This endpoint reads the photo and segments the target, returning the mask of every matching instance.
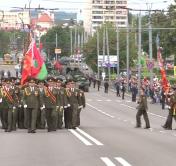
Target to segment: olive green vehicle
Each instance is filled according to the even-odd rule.
[[[73,78],[77,85],[79,89],[83,90],[85,92],[89,92],[89,81],[85,76],[81,75],[73,75]]]

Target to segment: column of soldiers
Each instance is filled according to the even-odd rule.
[[[46,81],[39,81],[33,78],[28,78],[27,82],[21,87],[20,82],[13,77],[9,78],[5,78],[1,79],[0,92],[0,119],[2,124],[2,128],[7,132],[15,131],[17,127],[21,129],[27,129],[29,133],[35,133],[37,129],[43,129],[47,128],[48,132],[56,131],[58,129],[62,129],[64,123],[66,129],[76,129],[80,124],[80,113],[83,107],[85,109],[85,97],[84,92],[76,88],[75,82],[72,80],[67,80],[64,86],[60,78],[48,77]]]

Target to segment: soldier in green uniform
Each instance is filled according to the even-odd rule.
[[[28,84],[29,86],[25,88],[24,87],[23,99],[23,103],[24,107],[26,110],[26,114],[28,133],[36,133],[36,128],[37,114],[39,106],[40,95],[39,94],[39,89],[36,85],[36,80],[33,78],[29,78],[28,80]]]
[[[65,90],[62,86],[62,81],[64,81],[60,78],[56,78],[56,87],[58,90],[58,94],[61,101],[60,102],[60,109],[58,111],[58,117],[57,128],[60,129],[62,128],[63,122],[63,116],[65,103],[66,101]]]
[[[70,93],[68,97],[68,99],[69,101],[72,114],[72,129],[76,129],[77,125],[77,121],[78,113],[79,108],[81,108],[81,100],[79,94],[79,89],[75,88],[75,82],[72,80],[68,81],[69,85],[70,83],[69,93]]]
[[[7,129],[7,116],[8,118],[7,112],[7,108],[8,110],[7,105],[4,99],[3,98],[3,94],[4,96],[3,90],[5,87],[6,83],[6,79],[3,77],[1,80],[1,92],[0,105],[1,111],[0,109],[1,117],[2,129]]]
[[[170,92],[166,94],[166,100],[169,107],[169,113],[168,115],[165,123],[162,127],[167,130],[172,130],[172,122],[173,116],[176,121],[176,87],[172,87],[172,91],[170,91]]]
[[[46,118],[47,122],[48,132],[55,131],[57,130],[57,123],[58,115],[58,111],[60,108],[61,103],[59,102],[61,102],[60,97],[58,91],[58,90],[55,86],[55,79],[53,77],[49,77],[48,76],[47,81],[48,86],[44,88],[46,89],[43,91],[45,92],[43,96],[43,108],[45,108],[46,112]]]
[[[80,105],[78,109],[77,120],[77,126],[80,126],[80,115],[82,108],[85,108],[86,104],[85,95],[83,91],[81,90],[80,89],[79,94]]]
[[[147,98],[146,96],[143,88],[142,87],[140,91],[140,95],[139,97],[137,111],[138,109],[136,116],[136,128],[142,127],[141,126],[141,116],[143,115],[146,125],[145,129],[151,128],[150,127],[150,125],[148,116],[147,112],[148,108],[147,103]]]
[[[65,93],[64,97],[65,95],[64,106],[64,118],[65,128],[67,129],[71,129],[72,127],[72,110],[70,100],[71,94],[70,83],[71,82],[67,81],[65,83],[66,88],[65,86]]]
[[[12,130],[16,130],[17,114],[17,109],[16,109],[18,105],[18,100],[17,96],[15,92],[15,88],[13,86],[10,81],[11,81],[10,78],[7,78],[6,81],[6,85],[2,88],[3,98],[4,99],[2,99],[5,105],[6,105],[6,109],[4,111],[4,119],[8,121],[6,121],[7,123],[7,128],[4,130],[7,132],[11,132]]]
[[[43,100],[45,85],[45,80],[38,80],[38,86],[40,93],[40,100],[41,98],[39,105],[40,106],[38,110],[37,123],[37,128],[41,129],[45,129],[46,123],[45,118],[46,120],[45,115],[45,108],[43,106],[44,102],[43,104]]]

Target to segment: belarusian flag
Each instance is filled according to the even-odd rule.
[[[21,84],[25,84],[24,83],[29,76],[40,80],[44,80],[47,76],[47,70],[44,62],[42,57],[41,57],[40,53],[37,48],[36,45],[35,40],[33,39],[30,45],[29,49],[26,54],[24,58],[24,60],[22,74]]]

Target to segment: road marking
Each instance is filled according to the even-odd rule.
[[[70,132],[74,135],[81,141],[86,145],[89,146],[94,145],[91,143],[79,134],[74,130],[73,129],[69,129]]]
[[[100,102],[103,100],[96,100]]]
[[[116,166],[109,158],[105,157],[101,157],[101,160],[108,166]]]
[[[124,102],[131,103],[133,101],[127,100]]]
[[[123,101],[119,100],[117,100],[115,101],[121,103]]]
[[[109,102],[111,101],[113,101],[109,99],[105,101]]]
[[[92,108],[101,113],[111,118],[116,118],[114,116],[107,113],[101,110],[96,108],[96,107],[93,106],[88,103],[85,104]]]
[[[121,104],[121,105],[129,108],[135,110],[136,108],[129,106],[125,104]]]
[[[77,128],[77,132],[78,131],[86,137],[97,145],[102,146],[103,144],[96,139],[91,136],[82,130],[77,127],[76,130]]]
[[[160,118],[166,119],[167,118],[162,116],[149,112],[147,112],[151,115],[156,116]]]
[[[161,133],[165,134],[167,132],[163,131],[158,131]]]
[[[162,116],[149,112],[147,113],[153,116],[154,116],[165,119],[167,118]],[[129,106],[125,104],[121,104],[121,105],[129,108],[133,110],[137,110],[135,109],[137,108]]]
[[[130,166],[132,165],[127,162],[127,161],[120,157],[115,157],[116,160],[124,166]]]

